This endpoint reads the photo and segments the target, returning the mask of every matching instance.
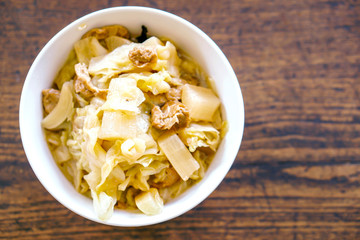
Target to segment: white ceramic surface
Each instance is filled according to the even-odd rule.
[[[142,7],[117,7],[98,11],[85,16],[73,22],[56,34],[46,45],[37,56],[29,71],[24,84],[21,97],[19,117],[20,123],[20,131],[24,149],[31,167],[40,181],[50,194],[70,210],[88,219],[105,224],[117,226],[138,226],[149,225],[165,221],[181,215],[196,206],[215,190],[229,170],[237,154],[242,139],[244,123],[244,106],[241,91],[235,73],[225,56],[219,48],[205,33],[189,22],[172,14],[159,10]],[[229,130],[226,136],[222,141],[217,153],[205,175],[204,179],[177,198],[166,204],[162,213],[158,215],[152,216],[120,210],[115,210],[113,216],[106,222],[99,220],[93,210],[92,200],[76,192],[72,185],[63,175],[55,163],[44,139],[44,133],[40,124],[43,115],[42,111],[41,94],[42,89],[50,87],[55,76],[65,60],[74,43],[89,29],[110,24],[121,24],[127,27],[133,35],[138,35],[141,30],[141,25],[145,25],[148,29],[150,35],[163,36],[174,41],[176,45],[184,50],[194,58],[214,80],[216,91],[222,102],[222,112],[229,124]],[[79,30],[85,23],[86,29]]]

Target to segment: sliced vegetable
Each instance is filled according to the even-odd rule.
[[[137,119],[136,115],[129,115],[124,113],[120,111],[104,111],[103,115],[102,122],[98,137],[101,139],[108,140],[123,139],[132,138],[136,136],[138,130],[137,123]]]
[[[136,206],[144,213],[147,215],[153,215],[158,214],[162,211],[163,207],[163,201],[159,194],[158,190],[155,188],[150,188],[150,190],[146,192],[143,192],[136,196],[135,199]]]
[[[115,203],[116,203],[117,199],[113,197],[108,195],[104,192],[100,192],[98,195],[95,191],[91,190],[91,195],[93,199],[93,205],[96,213],[99,218],[100,219],[104,221],[108,220],[112,216]]]
[[[72,113],[72,112],[74,105],[73,100],[73,96],[72,92],[73,92],[72,82],[67,82],[63,84],[63,87],[61,91],[59,101],[55,108],[43,119],[41,123],[44,128],[49,129],[54,129],[60,125],[62,123],[68,118],[69,118]]]
[[[220,134],[218,130],[214,128],[211,124],[205,123],[191,123],[189,127],[181,129],[179,132],[179,136],[183,141],[189,148],[190,152],[194,152],[198,147],[209,147],[214,151],[216,151],[216,147],[217,148],[220,141]]]
[[[110,52],[119,47],[126,44],[130,44],[131,42],[131,41],[125,38],[116,36],[111,36],[105,39],[106,45],[107,47]]]
[[[74,65],[78,62],[75,51],[73,49],[68,56],[68,57],[64,65],[63,66],[60,70],[57,76],[54,81],[58,88],[61,89],[63,84],[68,81],[69,81],[74,78],[75,72]]]
[[[137,84],[136,80],[128,77],[123,77],[119,78],[113,78],[110,83],[107,98],[107,100],[102,107],[103,110],[120,110],[129,112],[133,113],[137,113],[140,111],[138,107],[145,99],[143,92],[138,88],[136,84]]]
[[[187,84],[182,88],[182,94],[181,99],[183,104],[189,108],[190,114],[190,118],[196,121],[202,121],[200,120],[206,121],[213,122],[213,115],[220,105],[220,101],[218,97],[213,93],[211,89]]]
[[[77,56],[78,61],[81,63],[86,63],[84,64],[89,65],[90,59],[94,57],[101,56],[107,54],[107,50],[103,47],[95,37],[87,37],[89,38],[85,38],[78,41],[74,44],[74,48]]]
[[[183,180],[186,181],[192,174],[195,171],[200,167],[197,161],[193,157],[182,141],[174,131],[168,131],[159,137],[158,142],[160,148],[164,153],[174,168]]]

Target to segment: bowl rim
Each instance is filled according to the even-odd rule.
[[[29,79],[34,69],[42,55],[44,55],[57,39],[68,31],[75,27],[77,27],[83,22],[91,18],[95,18],[104,14],[108,14],[112,12],[125,11],[146,11],[163,15],[167,18],[171,18],[176,21],[180,22],[190,28],[203,38],[216,52],[221,59],[225,64],[229,73],[237,79],[237,77],[229,61],[219,47],[208,35],[193,24],[181,17],[166,11],[154,8],[138,6],[120,6],[116,7],[112,7],[99,10],[89,13],[71,22],[55,34],[45,45],[37,55],[30,68],[25,79],[21,93],[19,111],[19,126],[21,139],[24,150],[29,163],[33,171],[40,182],[49,193],[59,202],[64,206],[73,212],[89,220],[107,225],[126,227],[135,227],[151,225],[167,221],[185,213],[194,208],[208,197],[221,183],[232,166],[240,147],[243,136],[245,117],[244,103],[239,82],[232,82],[236,94],[240,109],[239,114],[241,115],[236,142],[237,148],[233,148],[230,154],[232,161],[229,161],[228,165],[223,170],[219,179],[214,186],[206,191],[201,199],[194,200],[191,206],[184,209],[180,210],[173,214],[162,218],[143,222],[136,224],[123,224],[114,223],[109,221],[105,222],[93,217],[86,215],[81,212],[77,211],[76,207],[70,206],[62,201],[62,200],[46,183],[45,179],[42,179],[38,173],[38,169],[36,165],[28,155],[30,151],[29,138],[26,134],[25,126],[24,109],[25,105],[24,94],[28,91],[31,79]]]

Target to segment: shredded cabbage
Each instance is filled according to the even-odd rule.
[[[214,151],[215,151],[220,141],[220,134],[218,130],[214,128],[211,124],[205,123],[207,124],[201,123],[191,123],[190,126],[179,131],[179,135],[180,137],[183,141],[189,148],[190,152],[194,152],[198,147],[208,147]]]
[[[127,77],[135,79],[137,82],[137,86],[144,92],[150,92],[155,95],[168,92],[171,88],[169,84],[171,81],[171,77],[169,73],[165,71],[158,71],[160,72],[153,73],[149,72],[137,73],[132,73],[126,74]]]
[[[103,221],[107,220],[112,216],[113,210],[117,200],[116,198],[108,195],[104,192],[100,192],[98,195],[95,191],[91,190],[91,196],[93,200],[93,203],[95,211],[100,220],[104,220]]]

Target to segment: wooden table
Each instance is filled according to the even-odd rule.
[[[157,1],[78,1],[64,0],[52,1],[0,0],[0,227],[0,239],[7,239],[244,239],[360,239],[360,2],[355,0],[237,0]],[[237,75],[245,101],[246,119],[244,138],[235,163],[222,184],[201,204],[185,214],[170,221],[152,226],[135,228],[117,228],[94,223],[75,214],[58,203],[42,186],[35,176],[23,151],[18,126],[18,112],[21,89],[29,67],[40,50],[53,35],[72,21],[90,12],[111,6],[140,5],[158,8],[174,13],[190,21],[206,32],[222,49],[229,59]]]

